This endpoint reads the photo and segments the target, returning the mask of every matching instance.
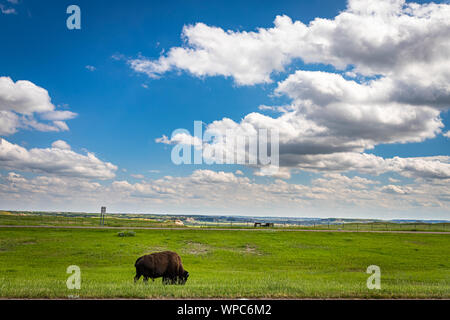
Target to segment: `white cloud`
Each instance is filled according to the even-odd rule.
[[[381,188],[381,191],[384,192],[388,193],[399,194],[401,195],[410,193],[411,191],[409,187],[405,187],[393,185],[386,185]]]
[[[0,111],[0,135],[8,135],[12,134],[16,132],[19,125],[19,117],[14,112],[8,111]]]
[[[13,110],[19,113],[30,115],[35,112],[48,112],[54,110],[54,106],[51,102],[51,100],[46,90],[33,84],[32,82],[24,80],[20,80],[14,83],[10,77],[0,77],[0,110]]]
[[[365,75],[388,75],[401,73],[400,77],[418,70],[427,74],[428,78],[420,78],[417,82],[440,84],[440,77],[449,75],[448,59],[450,22],[448,18],[450,11],[450,5],[433,3],[420,5],[401,0],[397,1],[386,0],[374,2],[369,0],[350,0],[346,9],[333,19],[325,19],[317,18],[307,25],[299,21],[293,22],[288,16],[276,16],[273,28],[260,28],[255,31],[228,31],[201,23],[185,26],[181,35],[187,45],[180,47],[173,47],[167,53],[156,60],[140,57],[129,61],[130,66],[136,71],[145,73],[152,77],[157,77],[173,69],[185,70],[196,76],[212,76],[219,75],[233,77],[238,84],[244,85],[271,82],[271,72],[280,72],[297,57],[308,63],[319,63],[330,64],[343,71],[350,65],[355,66],[353,72]],[[434,71],[438,71],[436,80],[431,79]]]
[[[282,168],[271,166],[262,166],[259,170],[255,170],[254,173],[255,176],[269,176],[274,178],[285,179],[290,179],[291,177],[290,169],[281,167]]]
[[[299,113],[307,119],[327,128],[330,136],[339,137],[342,143],[359,139],[360,147],[371,148],[378,143],[419,142],[427,138],[432,138],[444,127],[440,117],[440,111],[431,105],[419,105],[398,101],[390,93],[391,89],[388,85],[382,84],[383,80],[375,80],[366,84],[359,84],[353,81],[345,80],[341,75],[321,72],[298,71],[279,84],[276,90],[277,94],[286,94],[292,99]]]
[[[171,144],[171,142],[169,138],[165,135],[161,136],[163,137],[157,138],[155,140],[156,143]]]
[[[326,174],[312,180],[311,185],[291,183],[279,180],[261,184],[253,182],[247,178],[237,176],[230,172],[217,172],[209,170],[196,170],[190,175],[183,177],[167,176],[163,178],[133,183],[124,180],[101,184],[74,177],[57,177],[44,175],[30,178],[18,174],[13,171],[0,178],[0,199],[4,204],[13,199],[20,199],[23,206],[30,202],[36,209],[36,203],[43,201],[58,204],[60,209],[69,205],[82,203],[96,209],[100,203],[107,203],[110,208],[120,208],[128,212],[133,210],[187,213],[239,213],[277,216],[275,215],[332,216],[364,216],[387,217],[395,212],[397,216],[402,215],[410,218],[420,213],[424,216],[445,216],[450,208],[450,187],[448,183],[423,182],[404,185],[392,185],[382,186],[379,181],[357,176],[352,177],[334,173]]]
[[[202,145],[202,140],[197,137],[192,136],[187,133],[175,133],[170,140],[166,135],[161,136],[163,137],[157,138],[156,137],[155,142],[159,143],[168,144],[174,144],[191,145],[198,146]]]
[[[64,121],[59,121],[59,120],[57,121],[53,121],[53,123],[59,130],[56,131],[68,131],[69,129],[67,125]]]
[[[2,4],[0,4],[0,10],[2,14],[7,14],[5,15],[13,14],[17,14],[17,10],[16,12],[15,8],[9,8],[5,6]],[[9,2],[11,2],[10,0]]]
[[[45,120],[59,121],[64,120],[68,120],[76,117],[78,115],[75,113],[67,110],[59,111],[60,110],[56,111],[57,110],[41,114],[41,116],[40,117]]]
[[[0,135],[9,135],[17,132],[19,128],[32,129],[40,131],[66,131],[69,129],[67,125],[63,120],[70,120],[78,115],[70,111],[58,111],[53,104],[47,91],[29,81],[21,80],[14,82],[10,77],[0,77],[0,122],[3,126],[0,126]],[[53,121],[50,123],[37,121],[34,115],[38,115],[43,120]]]
[[[222,171],[218,172],[213,171],[209,170],[196,170],[191,176],[191,180],[196,183],[205,183],[209,184],[214,183],[221,183],[219,184],[226,183],[247,182],[249,181],[248,178],[240,178],[236,177],[233,173],[227,173]]]
[[[80,178],[103,179],[110,179],[115,177],[116,166],[108,162],[104,162],[100,160],[92,153],[88,153],[85,155],[79,154],[71,150],[69,145],[63,141],[57,141],[52,144],[52,148],[47,148],[41,149],[39,148],[27,149],[0,138],[0,165],[1,169],[50,174],[57,176],[66,176]]]
[[[401,181],[399,179],[395,179],[395,178],[390,177],[388,178],[389,182],[394,183],[398,183]]]
[[[144,175],[140,174],[131,174],[131,177],[138,179],[144,179],[145,178]]]
[[[242,136],[252,137],[260,129],[265,128],[269,129],[274,128],[279,129],[280,149],[280,169],[273,172],[268,168],[263,168],[259,171],[255,171],[255,175],[264,176],[269,175],[280,178],[290,178],[290,169],[294,168],[308,171],[321,172],[332,171],[337,172],[354,171],[377,175],[388,172],[395,172],[408,177],[446,179],[450,177],[450,170],[449,157],[402,158],[398,157],[387,159],[375,155],[362,152],[365,148],[372,147],[376,144],[383,142],[391,142],[395,139],[407,139],[399,133],[395,135],[395,125],[392,126],[392,137],[386,134],[387,129],[382,126],[385,117],[380,117],[378,125],[379,137],[375,136],[377,132],[375,124],[371,131],[373,136],[365,140],[358,136],[365,136],[360,132],[354,137],[343,128],[340,133],[337,129],[332,131],[324,126],[320,126],[312,121],[306,119],[299,113],[284,113],[280,118],[272,118],[256,113],[249,114],[239,124],[227,118],[220,121],[215,121],[207,126],[206,132],[226,134],[225,132],[231,133],[231,137]],[[219,150],[224,154],[229,151],[226,143],[220,140],[197,142],[196,146],[202,145],[205,159]],[[183,139],[173,141],[164,136],[161,140],[166,144],[181,143],[194,145],[193,138],[187,135],[183,135]],[[414,135],[414,126],[415,120],[413,120],[409,131],[404,130],[410,135],[409,140],[422,139]],[[355,132],[365,130],[364,125],[355,120]],[[367,115],[368,120],[371,115]]]
[[[200,23],[183,27],[184,46],[172,48],[157,60],[141,58],[128,61],[134,70],[156,78],[173,69],[186,70],[197,77],[219,75],[233,77],[236,83],[242,85],[271,82],[271,73],[281,71],[297,57],[308,63],[330,64],[338,69],[337,73],[298,70],[277,84],[275,94],[288,96],[292,101],[289,107],[259,106],[260,110],[280,110],[281,116],[271,117],[255,112],[248,114],[239,123],[227,118],[207,124],[207,130],[214,133],[231,130],[235,136],[248,136],[261,129],[279,129],[281,176],[289,177],[289,168],[318,171],[342,171],[357,170],[377,174],[381,172],[398,172],[406,177],[447,178],[448,161],[440,159],[385,159],[364,153],[380,144],[420,142],[440,134],[443,127],[441,112],[450,108],[450,29],[450,4],[416,4],[398,0],[371,1],[367,0],[350,0],[346,9],[332,19],[315,19],[307,25],[284,16],[276,17],[273,28],[260,28],[256,31],[227,31]],[[225,145],[216,142],[203,145],[204,149],[225,149]],[[175,143],[182,140],[164,137],[156,142]],[[340,74],[339,69],[356,80],[348,80]],[[186,135],[182,139],[187,143],[193,138]],[[269,173],[257,171],[258,176]]]
[[[312,185],[318,187],[323,187],[336,189],[337,188],[343,188],[362,189],[366,189],[373,185],[379,184],[378,181],[368,179],[357,176],[351,178],[347,176],[341,174],[335,173],[328,173],[324,174],[322,178],[317,178],[312,181]]]
[[[359,153],[337,153],[321,155],[306,155],[294,157],[291,164],[294,167],[309,171],[320,172],[328,171],[337,172],[354,171],[367,174],[378,175],[384,173],[394,172],[406,177],[430,179],[450,179],[450,157],[446,156],[436,157],[408,158],[403,158],[397,157],[384,159],[384,158],[371,154]]]
[[[51,144],[52,148],[67,150],[69,150],[71,149],[70,145],[66,142],[62,140],[58,140],[56,141]]]
[[[444,137],[450,138],[450,131],[448,131],[442,135],[446,136]]]
[[[92,72],[96,70],[96,68],[95,67],[90,65],[86,65],[85,68],[88,70]]]

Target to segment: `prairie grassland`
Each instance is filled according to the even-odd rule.
[[[184,229],[180,230],[135,230],[136,235],[131,237],[118,237],[118,230],[84,229],[0,228],[0,297],[31,298],[65,298],[76,295],[82,298],[175,298],[198,297],[234,298],[245,297],[270,298],[450,298],[450,234],[414,234],[311,232],[289,232],[265,230],[251,232]],[[143,254],[167,249],[178,252],[181,256],[185,267],[191,274],[185,286],[163,286],[160,278],[146,285],[133,283],[135,259]],[[67,275],[66,268],[70,265],[78,265],[81,269],[82,286],[80,290],[69,290],[66,286]],[[381,269],[381,290],[370,290],[365,286],[368,276],[365,272],[369,265],[378,265]]]
[[[450,223],[403,223],[381,222],[374,222],[370,223],[319,224],[315,225],[310,225],[276,224],[274,227],[262,229],[293,229],[336,230],[359,231],[410,231],[433,232],[450,232]],[[94,214],[85,214],[85,216],[77,216],[74,213],[66,215],[49,215],[38,213],[17,214],[4,211],[0,211],[0,225],[47,226],[89,226],[98,227],[100,223],[99,216]],[[254,229],[253,223],[207,222],[198,222],[185,226],[179,226],[174,223],[174,220],[169,220],[161,221],[153,217],[145,218],[130,218],[130,215],[123,214],[121,215],[109,214],[105,221],[105,226],[112,227],[134,228],[139,227],[157,228],[159,227],[182,228],[216,228],[239,229]]]

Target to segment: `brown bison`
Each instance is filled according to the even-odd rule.
[[[134,280],[136,283],[142,275],[144,277],[143,281],[147,282],[149,277],[154,281],[155,278],[162,277],[163,284],[185,284],[189,275],[189,273],[183,268],[180,256],[176,253],[171,251],[165,251],[161,252],[158,252],[143,256],[137,259],[135,263],[136,273]]]

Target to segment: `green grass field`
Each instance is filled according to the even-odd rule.
[[[289,232],[265,230],[257,231],[221,231],[188,229],[158,230],[135,230],[135,237],[118,237],[118,230],[84,229],[0,228],[0,297],[33,298],[67,298],[75,295],[81,298],[172,298],[201,297],[233,298],[244,297],[281,298],[450,298],[450,234],[341,233],[337,232]],[[163,286],[160,278],[146,285],[133,283],[135,259],[143,254],[167,249],[175,251],[181,255],[184,266],[191,274],[186,286]],[[78,265],[81,269],[82,283],[81,290],[67,290],[66,285],[68,265]],[[364,273],[369,265],[378,265],[381,269],[381,290],[370,290],[365,286],[369,274]]]

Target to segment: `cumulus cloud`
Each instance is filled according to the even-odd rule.
[[[0,138],[0,166],[2,169],[26,172],[30,172],[50,174],[57,176],[63,176],[92,179],[110,179],[115,177],[116,166],[108,162],[103,162],[90,152],[84,155],[74,152],[66,142],[60,140],[53,143],[51,148],[39,148],[27,149],[18,145],[11,143],[4,139]]]
[[[443,217],[450,207],[449,183],[440,184],[432,182],[382,186],[379,181],[357,176],[350,176],[334,173],[325,174],[321,177],[312,180],[310,185],[291,183],[277,179],[267,183],[258,183],[229,172],[206,170],[196,170],[192,174],[182,177],[166,176],[161,178],[133,183],[123,180],[100,184],[79,178],[47,176],[26,177],[13,171],[0,178],[0,198],[3,203],[8,203],[9,199],[21,199],[21,203],[37,203],[43,200],[61,204],[72,203],[87,203],[95,208],[100,202],[124,210],[161,210],[165,212],[226,213],[234,213],[282,215],[291,214],[298,215],[299,211],[318,216],[334,216],[353,215],[361,217],[370,212],[383,213],[394,212],[408,216],[425,209]]]
[[[440,116],[440,111],[432,105],[424,105],[408,104],[400,98],[397,102],[395,97],[390,94],[394,87],[382,84],[383,80],[376,80],[363,84],[359,84],[354,81],[345,80],[341,75],[322,72],[298,71],[279,84],[276,89],[276,93],[288,95],[297,107],[297,113],[318,124],[327,128],[329,135],[340,137],[342,142],[359,138],[362,147],[370,148],[379,143],[392,143],[419,142],[435,136],[443,126]]]
[[[196,183],[211,184],[219,183],[220,184],[226,183],[247,182],[249,181],[248,178],[238,178],[235,174],[231,173],[227,173],[222,171],[217,172],[209,170],[196,170],[191,176],[191,181]]]
[[[57,110],[59,111],[53,111],[41,114],[41,118],[45,120],[58,121],[64,120],[68,120],[76,117],[77,115],[76,113],[66,110],[61,111]]]
[[[383,192],[402,195],[410,193],[411,191],[409,187],[405,187],[394,185],[386,185],[381,188],[382,193]]]
[[[0,111],[0,135],[8,135],[12,134],[16,132],[19,125],[19,117],[14,112],[6,111]]]
[[[437,75],[447,77],[449,68],[444,65],[448,58],[449,42],[448,35],[450,28],[448,17],[450,13],[450,6],[446,4],[423,4],[407,3],[403,0],[387,0],[374,2],[369,0],[350,0],[346,9],[333,19],[316,18],[307,25],[299,21],[293,21],[287,16],[276,16],[273,28],[259,28],[255,31],[226,31],[218,27],[208,26],[203,23],[184,26],[181,37],[185,40],[185,46],[172,48],[158,59],[154,60],[142,57],[128,61],[134,71],[146,73],[151,77],[157,77],[173,69],[185,70],[196,76],[210,76],[219,75],[233,77],[238,84],[245,85],[270,82],[272,73],[284,71],[285,67],[297,58],[301,58],[304,62],[330,64],[344,71],[349,65],[354,66],[353,72],[365,75],[388,75],[400,72],[404,75],[417,70],[425,71],[429,77],[433,74],[427,67],[434,66],[437,72],[438,67],[445,67]],[[428,78],[419,81],[441,83]]]
[[[167,136],[163,135],[162,137],[154,139],[156,140],[154,141],[158,143],[169,144],[169,145],[174,144],[189,145],[198,146],[202,145],[202,142],[200,138],[192,136],[188,133],[184,132],[180,133],[174,133],[170,139]]]
[[[289,169],[281,167],[282,168],[271,166],[262,166],[259,170],[255,170],[254,173],[255,176],[267,176],[275,178],[284,179],[290,179],[291,177],[291,173]]]
[[[254,113],[247,115],[239,124],[228,118],[208,124],[206,131],[213,135],[220,135],[225,136],[226,132],[232,137],[255,137],[255,132],[261,129],[269,129],[277,128],[279,132],[279,162],[280,168],[277,169],[263,166],[257,166],[260,170],[255,171],[255,175],[262,176],[271,176],[286,179],[291,178],[290,170],[294,168],[314,172],[340,172],[353,171],[376,175],[395,172],[406,177],[434,179],[450,179],[450,171],[449,156],[438,157],[408,158],[395,157],[391,158],[385,158],[372,154],[364,153],[363,150],[383,141],[380,137],[375,142],[375,136],[367,140],[349,135],[345,136],[337,131],[330,133],[330,129],[324,126],[320,126],[296,113],[285,113],[277,119]],[[235,152],[222,139],[210,141],[206,140],[194,142],[194,138],[184,134],[182,139],[170,140],[166,136],[163,143],[170,144],[178,143],[189,144],[202,147],[204,159],[210,158],[216,154],[223,155]],[[247,144],[243,152],[248,153],[249,149]],[[242,159],[246,156],[248,161],[248,155],[241,155]],[[384,129],[379,122],[380,130]],[[408,133],[413,134],[413,129]],[[361,130],[365,130],[361,124]],[[383,121],[382,116],[379,121]],[[377,132],[373,128],[373,133]]]
[[[403,176],[413,178],[436,179],[450,179],[450,157],[446,156],[434,157],[406,158],[396,157],[386,159],[372,154],[348,152],[350,153],[337,153],[322,155],[305,155],[292,159],[292,166],[308,171],[321,172],[337,172],[354,171],[368,174],[377,175],[384,173],[397,173]]]
[[[46,90],[37,86],[30,81],[20,80],[14,83],[12,79],[8,77],[0,77],[0,110],[13,110],[22,114],[31,114],[34,112],[47,112],[52,111],[54,107]]]
[[[184,46],[173,48],[156,60],[141,57],[128,62],[134,70],[156,78],[173,69],[186,70],[195,76],[210,76],[217,75],[233,77],[237,84],[242,85],[270,82],[273,72],[282,72],[294,59],[299,58],[306,63],[320,63],[335,66],[337,72],[308,71],[298,70],[277,84],[274,93],[291,98],[291,105],[282,107],[259,106],[260,112],[249,113],[239,123],[226,118],[208,124],[206,130],[213,133],[231,131],[235,137],[252,135],[259,130],[276,128],[279,132],[280,165],[284,167],[278,177],[290,177],[289,168],[324,171],[343,171],[358,170],[377,174],[381,172],[397,172],[406,176],[434,178],[447,177],[448,162],[438,159],[387,159],[364,153],[380,144],[420,142],[440,134],[443,127],[441,113],[450,107],[450,96],[450,4],[424,4],[406,3],[402,0],[371,1],[367,0],[350,0],[346,9],[332,19],[316,18],[307,25],[284,16],[276,17],[273,28],[260,28],[255,31],[228,31],[200,23],[183,27]],[[226,149],[222,142],[216,141],[202,145],[204,149]],[[260,113],[269,110],[282,112],[277,118]],[[164,137],[156,142],[177,143],[182,140]],[[193,144],[192,137],[183,135],[183,142]],[[267,171],[257,171],[258,176],[271,174]]]
[[[56,149],[70,150],[71,149],[70,145],[66,142],[62,140],[58,140],[54,142],[53,142],[51,146]]]
[[[20,128],[26,128],[41,131],[65,131],[69,129],[64,120],[68,120],[77,116],[77,114],[67,110],[63,111],[57,110],[53,104],[47,90],[36,85],[30,81],[22,80],[14,82],[10,77],[0,77],[0,122],[3,126],[0,126],[0,135],[9,135],[15,133]],[[51,121],[50,123],[37,121],[36,114],[40,119]]]

